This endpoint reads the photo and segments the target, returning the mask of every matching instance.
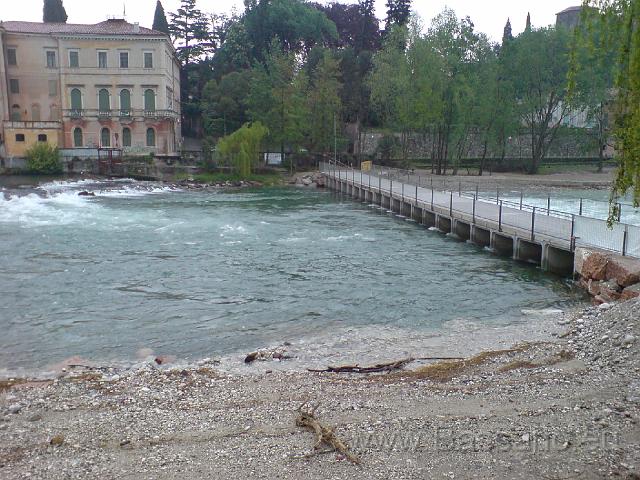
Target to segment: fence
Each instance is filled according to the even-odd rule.
[[[347,181],[357,186],[367,187],[387,194],[391,197],[416,204],[437,213],[453,216],[467,220],[474,224],[483,224],[492,228],[497,227],[498,231],[508,231],[527,238],[549,241],[560,246],[573,249],[577,246],[595,247],[630,256],[640,257],[640,226],[631,225],[618,222],[610,229],[604,220],[582,215],[582,209],[578,214],[550,208],[550,198],[546,208],[524,203],[521,196],[520,202],[500,199],[499,191],[495,197],[482,197],[476,193],[470,194],[459,188],[457,192],[451,190],[438,190],[433,186],[433,177],[426,180],[427,186],[423,186],[423,180],[409,172],[395,171],[374,165],[368,173],[335,163],[320,163],[320,170],[337,179]]]

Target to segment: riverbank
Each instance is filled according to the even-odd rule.
[[[391,479],[462,478],[637,478],[640,470],[640,389],[639,338],[640,298],[623,303],[591,308],[557,320],[564,331],[551,341],[522,344],[500,351],[488,352],[469,359],[371,376],[269,371],[248,376],[225,373],[211,360],[186,367],[159,369],[150,365],[127,371],[76,370],[50,382],[25,383],[3,390],[0,402],[0,474],[3,478],[291,478]],[[362,461],[361,465],[350,464],[342,455],[333,453],[310,456],[315,437],[295,425],[296,411],[303,402],[320,403],[317,414],[321,421],[336,428],[336,433]]]

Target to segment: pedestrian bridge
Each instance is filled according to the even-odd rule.
[[[577,246],[608,250],[619,254],[640,257],[640,227],[616,223],[611,230],[604,220],[571,213],[525,205],[521,201],[517,204],[496,198],[494,202],[481,198],[476,194],[437,190],[432,185],[424,185],[423,178],[404,172],[384,167],[374,167],[368,172],[330,163],[320,164],[320,171],[325,177],[328,188],[368,203],[376,205],[413,220],[427,227],[434,227],[440,231],[489,249],[498,254],[508,256],[517,260],[536,264],[548,271],[562,275],[572,275],[574,266],[574,251]]]

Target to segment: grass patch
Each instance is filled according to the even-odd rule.
[[[183,180],[192,179],[197,182],[202,183],[220,183],[229,182],[233,183],[242,181],[257,182],[265,186],[275,186],[284,184],[285,177],[281,174],[277,173],[259,174],[252,174],[246,177],[242,177],[237,174],[214,172],[207,172],[205,173],[193,174],[181,173],[175,176],[177,180]]]

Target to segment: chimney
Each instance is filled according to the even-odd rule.
[[[133,32],[136,33],[140,33],[140,26],[138,22],[135,22],[133,26]]]

